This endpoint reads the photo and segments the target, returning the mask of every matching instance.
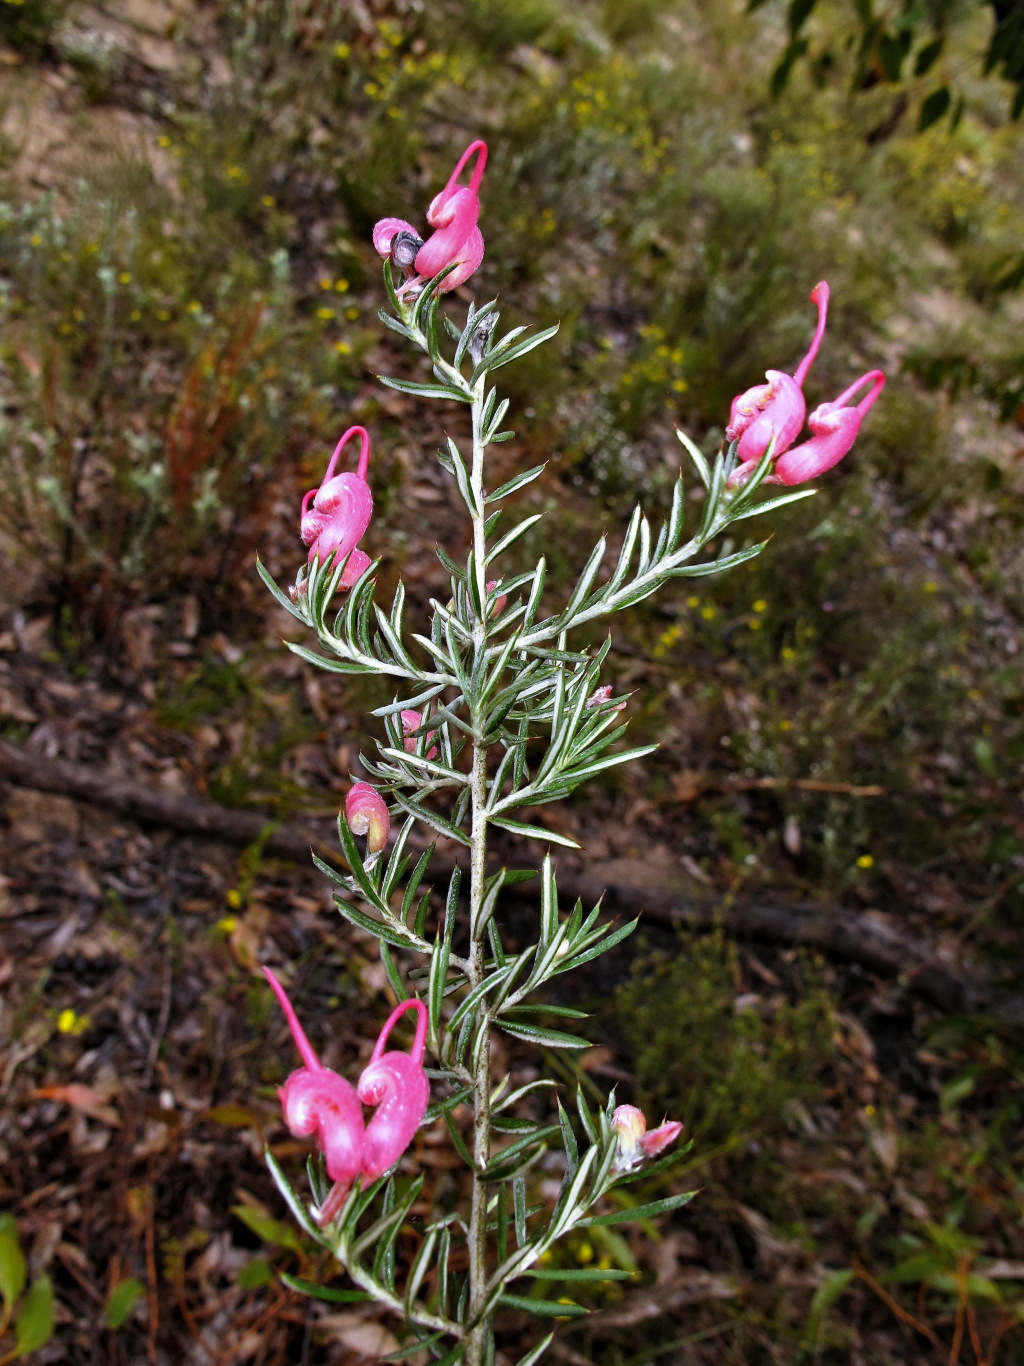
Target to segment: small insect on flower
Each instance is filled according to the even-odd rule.
[[[385,847],[390,827],[390,818],[387,806],[376,789],[364,782],[356,782],[348,792],[345,803],[345,819],[350,829],[355,835],[366,836],[368,854],[375,855]]]
[[[438,286],[441,292],[450,291],[466,281],[480,265],[484,252],[484,241],[477,225],[480,211],[479,192],[488,151],[485,141],[477,140],[470,144],[459,159],[445,186],[432,201],[427,211],[427,222],[436,230],[424,241],[410,222],[396,218],[383,218],[375,224],[372,240],[378,254],[406,272],[413,272],[402,287],[404,291],[419,286],[451,266],[455,267]],[[476,159],[468,186],[461,186],[456,182],[474,155]]]

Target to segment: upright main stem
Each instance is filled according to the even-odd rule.
[[[474,1086],[474,1110],[472,1200],[469,1236],[469,1315],[471,1322],[483,1304],[487,1278],[486,1250],[487,1185],[479,1174],[490,1158],[490,1069],[489,1048],[490,1020],[485,1001],[480,1003]],[[481,923],[486,875],[487,798],[486,781],[486,750],[480,742],[480,716],[474,714],[470,787],[472,804],[469,979],[472,988],[483,980],[485,969],[484,927]],[[483,472],[484,448],[481,420],[486,376],[482,376],[476,387],[472,407],[473,442],[471,482],[475,505],[473,512],[474,560],[477,597],[482,606],[474,627],[474,650],[478,654],[486,648],[486,555]],[[466,1366],[483,1366],[488,1325],[482,1321],[471,1330],[467,1340]]]

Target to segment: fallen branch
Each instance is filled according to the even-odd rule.
[[[568,899],[595,902],[603,897],[606,908],[644,916],[645,923],[707,930],[719,925],[733,935],[812,948],[845,961],[856,963],[881,976],[898,978],[908,990],[947,1011],[979,1011],[1017,1028],[1024,1026],[1024,997],[994,992],[958,964],[939,956],[931,943],[874,916],[774,898],[732,902],[720,897],[695,898],[630,884],[608,883],[568,874],[559,877],[560,892]],[[21,786],[71,797],[119,813],[135,821],[244,846],[262,839],[265,851],[304,862],[312,849],[340,864],[339,851],[313,828],[251,812],[226,809],[200,796],[180,797],[63,760],[47,759],[0,740],[0,775]],[[531,896],[531,883],[510,887],[514,895]],[[438,872],[451,870],[451,861],[437,857]]]
[[[234,845],[249,846],[262,838],[265,851],[298,859],[307,859],[311,846],[337,860],[337,849],[325,849],[321,836],[296,824],[257,813],[228,809],[199,796],[179,797],[81,765],[34,754],[0,740],[0,775],[20,786],[70,797],[119,813],[139,823],[217,839]]]
[[[831,911],[809,902],[792,902],[772,897],[732,902],[723,897],[696,898],[623,884],[605,883],[585,878],[559,877],[559,888],[569,900],[595,901],[604,893],[604,906],[632,914],[643,913],[645,922],[707,931],[719,925],[731,934],[815,949],[830,956],[858,964],[882,976],[900,978],[907,989],[947,1011],[985,1011],[1014,1026],[1024,1025],[1024,996],[997,995],[953,961],[940,956],[930,942],[879,917],[853,912],[838,907]],[[528,892],[529,884],[518,884],[518,890]]]

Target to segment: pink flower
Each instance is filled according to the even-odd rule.
[[[610,702],[613,692],[613,687],[610,683],[599,687],[586,701],[586,708],[605,706]],[[614,711],[620,711],[626,708],[628,702],[624,700],[615,706]]]
[[[404,750],[409,753],[416,753],[417,741],[413,734],[422,726],[422,716],[420,712],[413,709],[407,709],[401,711],[401,721],[404,737]],[[433,746],[426,751],[425,758],[430,759],[436,759],[438,752],[437,747]],[[426,736],[427,744],[432,741],[434,732],[428,732]]]
[[[320,488],[307,492],[302,501],[300,536],[309,549],[308,561],[319,560],[321,567],[333,552],[338,563],[349,557],[340,582],[342,587],[352,587],[371,562],[369,557],[356,547],[372,517],[373,501],[367,478],[370,449],[369,435],[362,426],[352,426],[343,434],[332,455]],[[361,449],[356,471],[333,474],[339,455],[351,437],[359,434]]]
[[[289,1076],[279,1092],[286,1126],[295,1138],[315,1135],[316,1145],[324,1155],[328,1174],[334,1185],[320,1212],[320,1222],[326,1224],[337,1214],[352,1182],[360,1170],[363,1157],[364,1127],[362,1108],[355,1090],[341,1075],[321,1065],[300,1024],[284,990],[271,970],[264,967],[264,973],[282,1008],[304,1065]]]
[[[872,370],[863,375],[832,402],[819,405],[810,416],[808,424],[814,434],[811,439],[786,451],[775,464],[767,482],[795,485],[816,477],[838,463],[852,447],[864,417],[884,389],[886,378],[881,370]],[[872,384],[869,391],[854,408],[843,405],[866,384]]]
[[[479,191],[488,151],[485,141],[477,140],[470,144],[459,159],[444,188],[432,201],[426,215],[428,223],[436,230],[410,256],[413,245],[419,241],[415,228],[405,220],[390,218],[380,219],[373,229],[373,245],[379,254],[408,271],[410,263],[416,274],[405,281],[403,289],[422,284],[450,266],[456,267],[439,285],[440,292],[450,291],[466,281],[480,265],[484,251],[484,241],[477,225],[480,211]],[[468,186],[460,186],[456,182],[473,156],[476,160]]]
[[[830,291],[826,281],[816,284],[810,298],[818,307],[818,324],[809,349],[793,376],[774,370],[766,371],[767,384],[755,386],[733,399],[726,436],[729,441],[738,440],[737,454],[742,466],[759,463],[774,438],[773,455],[778,456],[791,446],[803,427],[806,409],[802,386],[819,348],[825,328]],[[739,484],[744,481],[738,468],[733,477]]]
[[[405,1151],[422,1121],[429,1101],[429,1083],[422,1065],[427,1025],[427,1010],[420,1000],[413,998],[402,1002],[393,1010],[380,1033],[369,1062],[357,1083],[357,1095],[363,1103],[377,1108],[366,1129],[363,1147],[361,1171],[367,1179],[374,1180],[394,1165]],[[418,1015],[415,1038],[409,1055],[399,1051],[383,1052],[388,1035],[401,1014],[410,1009],[416,1010]]]
[[[367,852],[372,855],[380,852],[385,846],[390,827],[390,818],[387,807],[380,795],[372,786],[364,782],[355,782],[349,791],[345,803],[345,819],[350,829],[354,834],[367,837]]]
[[[646,1118],[638,1107],[622,1104],[612,1113],[611,1126],[618,1136],[619,1149],[615,1164],[616,1170],[629,1170],[645,1159],[655,1157],[677,1139],[683,1128],[682,1122],[667,1120],[655,1129],[648,1132]]]

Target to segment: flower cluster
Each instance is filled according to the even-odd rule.
[[[448,271],[439,285],[440,292],[450,291],[466,281],[480,265],[484,252],[484,240],[477,225],[480,211],[479,191],[487,157],[487,143],[477,139],[463,152],[443,189],[432,201],[426,213],[427,222],[436,230],[424,241],[407,220],[389,217],[379,220],[373,230],[373,244],[378,254],[408,274],[402,291],[410,292],[443,272]],[[457,183],[468,162],[476,156],[468,188]]]
[[[824,280],[817,284],[809,297],[818,307],[818,323],[809,349],[792,376],[776,370],[766,371],[767,384],[754,386],[733,399],[726,436],[729,441],[736,441],[739,462],[729,481],[731,487],[740,487],[755,471],[764,457],[769,454],[774,466],[764,482],[794,485],[805,482],[830,469],[846,455],[857,437],[863,418],[884,389],[885,376],[881,370],[869,370],[832,402],[819,405],[806,420],[814,436],[797,447],[792,446],[803,428],[807,408],[802,387],[820,346],[826,324],[830,288]],[[845,405],[866,384],[873,386],[855,407]]]
[[[429,1084],[422,1065],[427,1025],[426,1009],[419,999],[406,999],[393,1010],[380,1033],[368,1063],[354,1088],[346,1079],[320,1063],[299,1022],[287,994],[272,971],[264,967],[265,975],[280,1003],[304,1065],[289,1076],[279,1092],[286,1125],[295,1137],[314,1136],[334,1186],[319,1212],[320,1223],[327,1224],[338,1214],[357,1175],[371,1182],[388,1170],[406,1150],[423,1118],[429,1099]],[[417,1012],[416,1032],[411,1052],[382,1051],[397,1018],[411,1008]],[[377,1108],[368,1125],[364,1125],[362,1105]]]

